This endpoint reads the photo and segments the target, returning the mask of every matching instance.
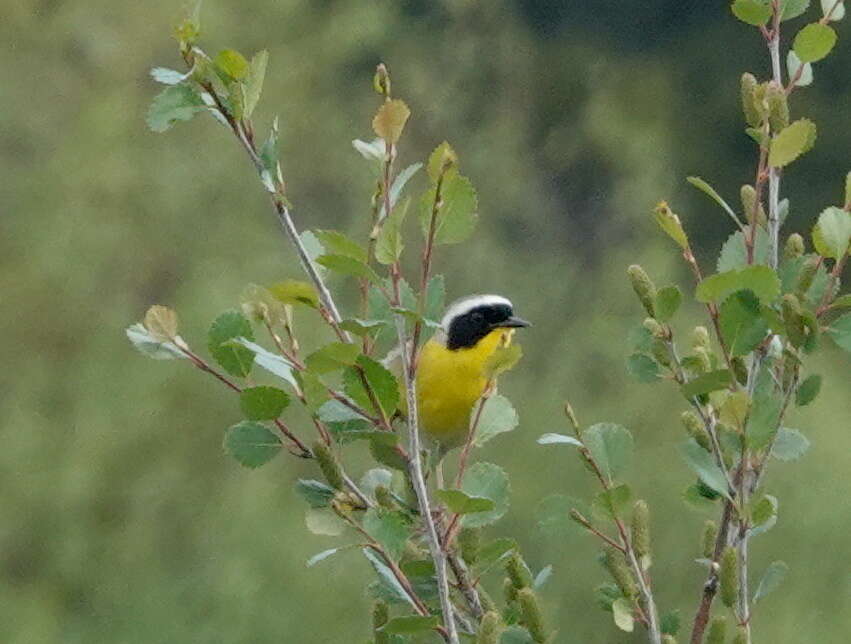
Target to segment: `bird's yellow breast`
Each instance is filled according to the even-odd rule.
[[[472,408],[484,392],[487,382],[483,372],[484,364],[497,347],[509,344],[514,329],[498,329],[491,332],[472,347],[450,350],[441,343],[432,339],[425,344],[420,355],[416,378],[420,421],[423,432],[447,447],[462,444],[467,435]]]

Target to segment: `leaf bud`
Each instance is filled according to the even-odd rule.
[[[326,480],[330,486],[338,490],[342,490],[344,486],[343,476],[338,462],[330,447],[322,441],[316,441],[313,446],[313,454]]]
[[[625,557],[623,553],[610,546],[604,550],[602,562],[625,597],[632,598],[636,596],[637,592],[637,588],[636,583],[628,566]]]
[[[717,524],[711,520],[706,520],[703,527],[702,538],[702,553],[704,558],[712,560],[714,557],[716,539],[717,541],[718,529]]]
[[[757,127],[761,122],[761,117],[755,106],[755,90],[758,84],[756,79],[753,74],[745,73],[741,79],[741,97],[743,112],[747,123],[752,127]]]
[[[476,644],[498,644],[499,635],[502,629],[502,622],[499,614],[495,611],[489,611],[484,614],[479,625],[476,641]]]
[[[804,245],[804,241],[801,235],[797,233],[792,233],[787,239],[784,249],[784,259],[789,260],[795,259],[803,255],[805,249]]]
[[[372,620],[374,639],[375,644],[389,644],[390,640],[390,635],[380,630],[383,626],[387,624],[389,620],[389,612],[388,605],[382,601],[376,601],[373,605],[372,616]]]
[[[703,448],[708,451],[711,451],[711,439],[702,422],[692,411],[686,411],[681,414],[681,420],[688,434]]]
[[[389,98],[391,89],[391,83],[389,73],[386,67],[382,62],[377,67],[373,79],[373,85],[376,92],[384,96]]]
[[[667,337],[667,333],[662,325],[652,317],[647,317],[643,323],[643,327],[653,335],[656,339],[664,339]]]
[[[812,285],[820,265],[819,257],[813,256],[806,260],[801,270],[796,287],[796,293],[800,299],[807,293]]]
[[[720,596],[725,606],[732,607],[736,602],[738,598],[739,588],[739,574],[737,556],[736,550],[732,547],[728,546],[723,552],[720,563],[720,571],[719,575],[720,583]]]
[[[650,317],[655,317],[655,309],[656,287],[642,267],[637,265],[631,265],[628,269],[628,273],[633,289]]]
[[[770,126],[772,131],[776,133],[789,125],[789,109],[786,91],[777,83],[772,81],[768,83],[766,91],[766,100],[768,105]]]
[[[733,372],[738,382],[742,385],[746,385],[748,381],[748,369],[743,359],[740,356],[736,356],[730,359],[733,368]]]
[[[650,532],[649,509],[647,503],[643,500],[638,500],[634,505],[631,526],[632,530],[631,534],[632,546],[637,556],[642,560],[646,558],[649,562],[650,548]]]
[[[506,571],[512,583],[516,589],[526,588],[532,586],[533,580],[531,572],[520,554],[515,549],[506,561]]]
[[[565,415],[578,435],[581,435],[581,429],[579,424],[575,413],[569,401],[565,401],[564,406],[564,411]]]
[[[534,591],[529,587],[518,590],[517,594],[525,626],[531,635],[534,642],[543,643],[547,639],[543,624],[542,614]]]
[[[710,625],[706,640],[706,644],[725,644],[726,628],[726,618],[722,616],[718,616],[713,619]]]
[[[691,335],[692,345],[693,348],[702,347],[709,350],[711,346],[710,336],[708,330],[703,326],[696,326],[693,330]]]
[[[458,537],[458,541],[462,558],[468,565],[473,565],[477,560],[481,543],[481,528],[476,528],[465,527],[461,529]]]

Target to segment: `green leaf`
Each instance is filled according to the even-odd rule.
[[[137,350],[144,355],[150,358],[162,360],[167,359],[178,359],[187,357],[177,346],[176,344],[170,341],[161,341],[152,336],[150,332],[140,323],[135,323],[126,329],[125,333],[130,341]]]
[[[507,628],[500,636],[500,644],[534,644],[534,641],[527,630],[519,626],[514,625]]]
[[[440,617],[436,615],[425,616],[415,615],[409,615],[394,618],[378,629],[382,633],[403,635],[419,633],[431,630],[440,625]]]
[[[405,549],[405,545],[411,534],[410,522],[403,512],[397,511],[392,511],[381,508],[370,508],[363,516],[363,529],[382,546],[387,554],[393,559],[398,561]]]
[[[462,519],[462,524],[466,527],[480,527],[492,524],[504,516],[508,509],[509,482],[506,473],[499,467],[493,464],[485,462],[477,462],[467,469],[463,477],[461,488],[467,495],[474,497],[483,497],[491,500],[494,504],[494,509],[486,512],[475,513],[467,515]]]
[[[614,479],[624,471],[631,461],[633,449],[633,439],[631,433],[625,428],[619,425],[611,423],[599,423],[592,426],[583,432],[583,441],[604,475],[610,480]]]
[[[322,266],[332,271],[345,275],[365,279],[371,282],[378,282],[380,279],[373,269],[363,262],[348,256],[333,254],[325,254],[317,258],[316,262]]]
[[[408,166],[398,173],[394,180],[390,190],[390,197],[391,209],[394,209],[405,186],[408,182],[422,166],[422,163],[416,163]],[[385,203],[382,198],[379,213],[379,221],[383,221],[386,215]],[[383,158],[384,152],[384,147],[382,142],[381,151],[381,158]]]
[[[775,561],[770,564],[761,578],[754,594],[753,602],[756,603],[763,598],[775,590],[780,585],[787,575],[789,568],[785,562],[781,561]]]
[[[721,369],[703,374],[691,380],[682,387],[682,393],[687,398],[691,398],[700,395],[727,388],[732,384],[732,380],[730,372],[726,369]]]
[[[399,404],[399,388],[397,380],[390,371],[374,360],[366,356],[362,355],[357,358],[356,362],[363,372],[364,376],[371,387],[379,404],[387,416],[391,416]],[[344,392],[363,408],[373,413],[378,413],[364,386],[363,381],[357,369],[350,367],[343,372]]]
[[[336,494],[336,490],[324,483],[316,480],[312,480],[299,479],[296,483],[295,488],[296,492],[303,497],[312,508],[320,508],[327,507]]]
[[[734,291],[750,290],[762,301],[770,305],[780,294],[780,280],[775,271],[768,266],[754,265],[740,269],[736,269],[713,275],[702,280],[696,291],[696,297],[700,302],[707,303],[711,302],[720,303]]]
[[[713,502],[721,496],[707,487],[700,480],[697,484],[688,486],[684,491],[682,497],[684,502],[693,509],[698,510],[715,509],[715,503]],[[708,498],[704,493],[707,489],[711,494],[713,498]]]
[[[242,54],[235,50],[231,49],[226,49],[219,52],[213,60],[217,70],[223,74],[223,80],[241,80],[247,76],[249,72],[249,64]]]
[[[410,199],[406,199],[401,205],[393,210],[391,216],[386,218],[379,232],[374,249],[376,261],[385,265],[391,265],[399,259],[404,249],[404,244],[402,238],[402,226],[410,204]]]
[[[155,97],[147,113],[146,123],[153,132],[161,133],[167,130],[177,121],[188,121],[198,112],[207,109],[200,95],[188,85],[181,84],[168,87]]]
[[[845,6],[844,1],[830,0],[821,0],[821,4],[823,15],[828,21],[838,21],[843,19],[845,15]]]
[[[616,626],[620,629],[626,632],[632,632],[634,628],[634,619],[632,613],[632,606],[628,599],[622,597],[615,600],[612,605],[613,619]]]
[[[425,298],[424,315],[426,319],[439,321],[445,306],[446,289],[445,284],[445,279],[443,275],[435,275],[429,281],[427,286]]]
[[[465,514],[492,511],[495,507],[494,501],[488,498],[471,496],[459,490],[451,489],[444,489],[435,491],[435,496],[445,503],[445,504],[450,511],[457,514]]]
[[[279,417],[284,410],[289,404],[290,398],[283,390],[269,386],[258,386],[245,389],[240,393],[240,404],[243,412],[249,420],[273,420]]]
[[[347,524],[335,514],[329,510],[321,509],[310,509],[306,512],[305,519],[305,524],[307,528],[312,534],[324,536],[339,536],[345,531]]]
[[[761,314],[759,301],[750,290],[736,292],[726,300],[720,308],[719,321],[722,337],[729,348],[732,357],[746,355],[756,348],[764,339],[768,332],[768,325]]]
[[[793,49],[798,57],[803,62],[815,62],[824,58],[828,55],[835,45],[837,38],[836,32],[829,25],[818,23],[813,23],[806,26],[798,32],[793,43]]]
[[[274,354],[257,344],[248,340],[242,336],[229,341],[229,344],[238,344],[245,348],[254,354],[254,362],[259,366],[270,373],[281,378],[296,388],[300,387],[294,375],[293,365],[280,355]]]
[[[768,531],[776,524],[777,518],[778,502],[777,498],[771,495],[765,495],[751,505],[751,521],[753,526],[750,530],[750,535],[755,536]]]
[[[840,260],[848,254],[851,240],[851,213],[837,207],[829,207],[821,213],[812,234],[815,249],[820,255],[836,260]]]
[[[788,462],[796,460],[805,454],[811,443],[799,430],[781,427],[778,432],[771,450],[771,455],[781,461]]]
[[[416,608],[416,606],[411,598],[401,585],[391,570],[381,558],[371,548],[363,548],[363,553],[372,566],[379,578],[381,584],[390,591],[395,598],[400,601],[409,603]]]
[[[268,60],[268,51],[262,50],[256,54],[252,59],[250,65],[244,88],[245,96],[245,117],[250,118],[259,101],[261,95],[265,77]]]
[[[802,15],[808,8],[811,0],[780,0],[781,12],[781,20],[786,21]]]
[[[797,79],[793,86],[800,87],[809,86],[813,80],[813,72],[811,63],[803,63],[798,57],[793,50],[790,49],[787,56],[787,72],[790,79]],[[803,69],[799,70],[803,65]]]
[[[296,305],[300,304],[309,306],[313,308],[318,308],[319,304],[319,297],[314,286],[307,282],[296,280],[288,279],[270,286],[269,290],[275,298],[279,300],[285,304]]]
[[[835,320],[828,329],[828,332],[831,336],[836,344],[847,351],[851,352],[851,312]]]
[[[678,216],[671,211],[667,203],[661,202],[654,210],[654,217],[661,229],[675,241],[680,248],[684,250],[688,248],[689,244],[688,240]]]
[[[627,339],[628,345],[633,351],[646,353],[651,351],[654,342],[654,338],[652,334],[647,328],[642,325],[638,325],[633,327],[629,330]]]
[[[640,382],[645,383],[652,383],[658,381],[661,376],[661,370],[659,364],[651,357],[642,353],[634,353],[627,358],[627,371]]]
[[[532,587],[535,590],[539,590],[549,579],[553,573],[553,565],[548,565],[540,570],[535,577]]]
[[[327,254],[339,255],[351,258],[363,263],[367,261],[367,252],[361,245],[347,237],[344,233],[334,230],[315,230],[314,234],[325,250]]]
[[[769,165],[776,167],[784,167],[812,148],[814,144],[817,132],[815,124],[807,119],[799,119],[782,130],[772,141],[769,154]]]
[[[822,382],[822,377],[817,374],[811,374],[800,383],[796,392],[796,406],[805,406],[811,403],[818,395],[820,391]]]
[[[476,192],[468,178],[456,174],[445,178],[441,190],[441,202],[435,221],[435,229],[434,244],[452,244],[462,242],[470,236],[475,228],[478,217],[477,211],[478,203]],[[437,186],[432,186],[423,196],[420,206],[420,221],[424,235],[428,236]]]
[[[667,286],[657,291],[656,298],[656,319],[662,322],[666,322],[670,320],[678,310],[682,300],[682,294],[679,288],[675,286]]]
[[[325,250],[321,243],[312,230],[304,230],[299,236],[301,242],[309,258],[315,263],[319,256],[325,254]],[[319,269],[321,272],[325,269],[320,267]]]
[[[458,159],[456,154],[448,142],[445,141],[436,147],[429,157],[427,165],[427,174],[432,183],[436,183],[440,175],[448,169],[457,166]]]
[[[241,465],[251,468],[256,468],[268,462],[281,451],[282,445],[279,437],[267,427],[259,423],[250,421],[243,421],[229,428],[226,434],[224,443],[226,451],[234,457]]]
[[[541,532],[550,537],[560,538],[577,530],[578,524],[570,518],[570,511],[580,505],[577,500],[562,494],[551,494],[540,501],[536,507],[535,514],[536,525]]]
[[[515,540],[507,537],[502,537],[489,542],[480,549],[477,563],[484,566],[488,566],[498,562],[504,558],[509,553],[517,548],[517,544]]]
[[[662,615],[660,622],[660,629],[663,634],[676,635],[680,629],[681,623],[681,618],[679,610],[674,610]]]
[[[832,309],[840,309],[851,308],[851,294],[847,294],[840,297],[836,298],[833,302],[830,307]]]
[[[334,371],[355,364],[360,351],[359,347],[353,344],[338,342],[334,342],[320,348],[306,357],[305,362],[308,369],[317,374],[322,374]]]
[[[744,235],[740,230],[730,236],[722,247],[717,264],[717,270],[719,274],[738,269],[744,268],[748,265],[746,248]],[[755,240],[753,258],[755,264],[768,264],[769,237],[763,228],[758,228]]]
[[[253,329],[250,323],[241,312],[233,310],[222,313],[212,324],[208,333],[208,349],[218,364],[230,374],[239,377],[246,377],[250,372],[255,356],[254,352],[242,346],[228,342],[237,338],[244,338],[250,341],[254,341]]]
[[[341,321],[340,327],[344,330],[362,337],[374,336],[376,332],[387,326],[387,322],[383,320],[366,320],[352,318]]]
[[[628,485],[623,484],[601,492],[595,496],[592,502],[592,509],[596,515],[602,519],[617,519],[630,501],[632,497],[632,492]]]
[[[176,85],[187,79],[192,74],[190,73],[185,74],[179,71],[161,67],[155,67],[150,70],[151,77],[157,82],[167,85]]]
[[[499,434],[511,431],[517,427],[520,422],[516,411],[509,400],[500,394],[495,394],[486,400],[479,421],[473,443],[476,447],[480,447]]]
[[[582,446],[582,442],[571,436],[554,433],[547,433],[540,437],[537,442],[542,445],[553,444],[566,444],[580,447]]]
[[[772,15],[772,8],[767,4],[758,0],[735,0],[731,8],[734,15],[740,20],[748,24],[755,26],[761,26],[766,24]]]
[[[752,409],[748,419],[746,431],[746,438],[748,446],[754,449],[760,449],[768,445],[778,430],[778,425],[782,409],[782,400],[777,395],[772,395],[770,391],[761,393],[758,390],[754,397]]]
[[[693,439],[681,445],[681,451],[688,465],[698,476],[703,483],[716,492],[729,498],[728,486],[726,478],[723,472],[713,459],[712,455],[701,447]]]

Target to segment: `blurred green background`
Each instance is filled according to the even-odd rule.
[[[236,399],[185,363],[148,362],[130,347],[123,330],[155,302],[178,309],[184,338],[203,348],[206,325],[218,312],[236,304],[244,284],[300,276],[294,255],[285,244],[251,168],[225,131],[203,116],[163,136],[146,132],[144,114],[157,88],[147,75],[151,65],[179,65],[170,29],[181,13],[177,2],[10,0],[2,2],[0,108],[2,355],[0,378],[0,642],[359,642],[367,639],[367,563],[353,552],[307,571],[304,560],[333,542],[307,534],[292,482],[314,474],[312,464],[283,456],[257,472],[245,471],[221,452],[221,431],[240,418]],[[547,539],[534,528],[535,505],[552,490],[587,498],[592,486],[570,451],[537,446],[539,433],[564,430],[560,400],[570,397],[584,422],[611,420],[629,426],[637,438],[634,490],[651,501],[656,552],[654,578],[662,610],[680,608],[689,622],[704,573],[694,562],[703,515],[685,507],[679,496],[691,477],[676,453],[683,402],[671,388],[636,384],[625,376],[626,332],[643,317],[625,279],[625,267],[635,260],[692,288],[671,244],[658,234],[647,214],[658,199],[667,198],[680,213],[709,269],[731,226],[720,210],[684,182],[685,175],[703,175],[734,203],[739,185],[752,178],[754,159],[738,113],[738,77],[744,70],[767,75],[767,57],[757,32],[732,19],[726,3],[695,0],[552,2],[537,0],[448,1],[209,0],[203,15],[205,48],[270,49],[271,62],[257,123],[281,116],[284,168],[299,225],[366,233],[371,176],[349,141],[368,137],[377,99],[370,86],[374,65],[385,60],[413,114],[403,141],[402,163],[420,161],[441,140],[450,139],[480,194],[481,225],[473,241],[439,250],[438,267],[449,276],[449,297],[490,290],[506,294],[536,326],[523,336],[525,360],[501,385],[521,412],[520,430],[490,442],[481,457],[504,465],[513,479],[513,509],[491,533],[516,536],[535,570],[552,563],[556,573],[543,592],[546,611],[562,642],[639,642],[613,628],[610,616],[597,609],[590,589],[603,579],[590,536]],[[809,435],[814,445],[801,464],[772,466],[765,485],[782,501],[777,528],[753,544],[753,575],[780,557],[792,567],[785,587],[759,606],[754,621],[757,642],[843,642],[851,629],[851,508],[846,480],[851,464],[849,356],[826,342],[813,367],[826,376],[821,398],[786,421]],[[840,41],[832,57],[817,65],[815,86],[795,93],[793,110],[820,125],[819,144],[783,178],[784,193],[793,197],[789,229],[805,233],[822,207],[838,202],[851,148],[848,24],[839,23]],[[697,321],[700,311],[691,307],[680,316],[682,333]]]

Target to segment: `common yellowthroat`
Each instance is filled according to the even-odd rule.
[[[420,354],[416,375],[420,424],[422,433],[439,445],[440,451],[445,452],[464,443],[468,433],[472,409],[485,390],[488,383],[483,369],[488,359],[498,347],[509,345],[516,328],[531,326],[527,321],[514,316],[512,303],[506,298],[496,295],[473,295],[458,300],[450,305],[443,316],[439,330],[425,343]]]

